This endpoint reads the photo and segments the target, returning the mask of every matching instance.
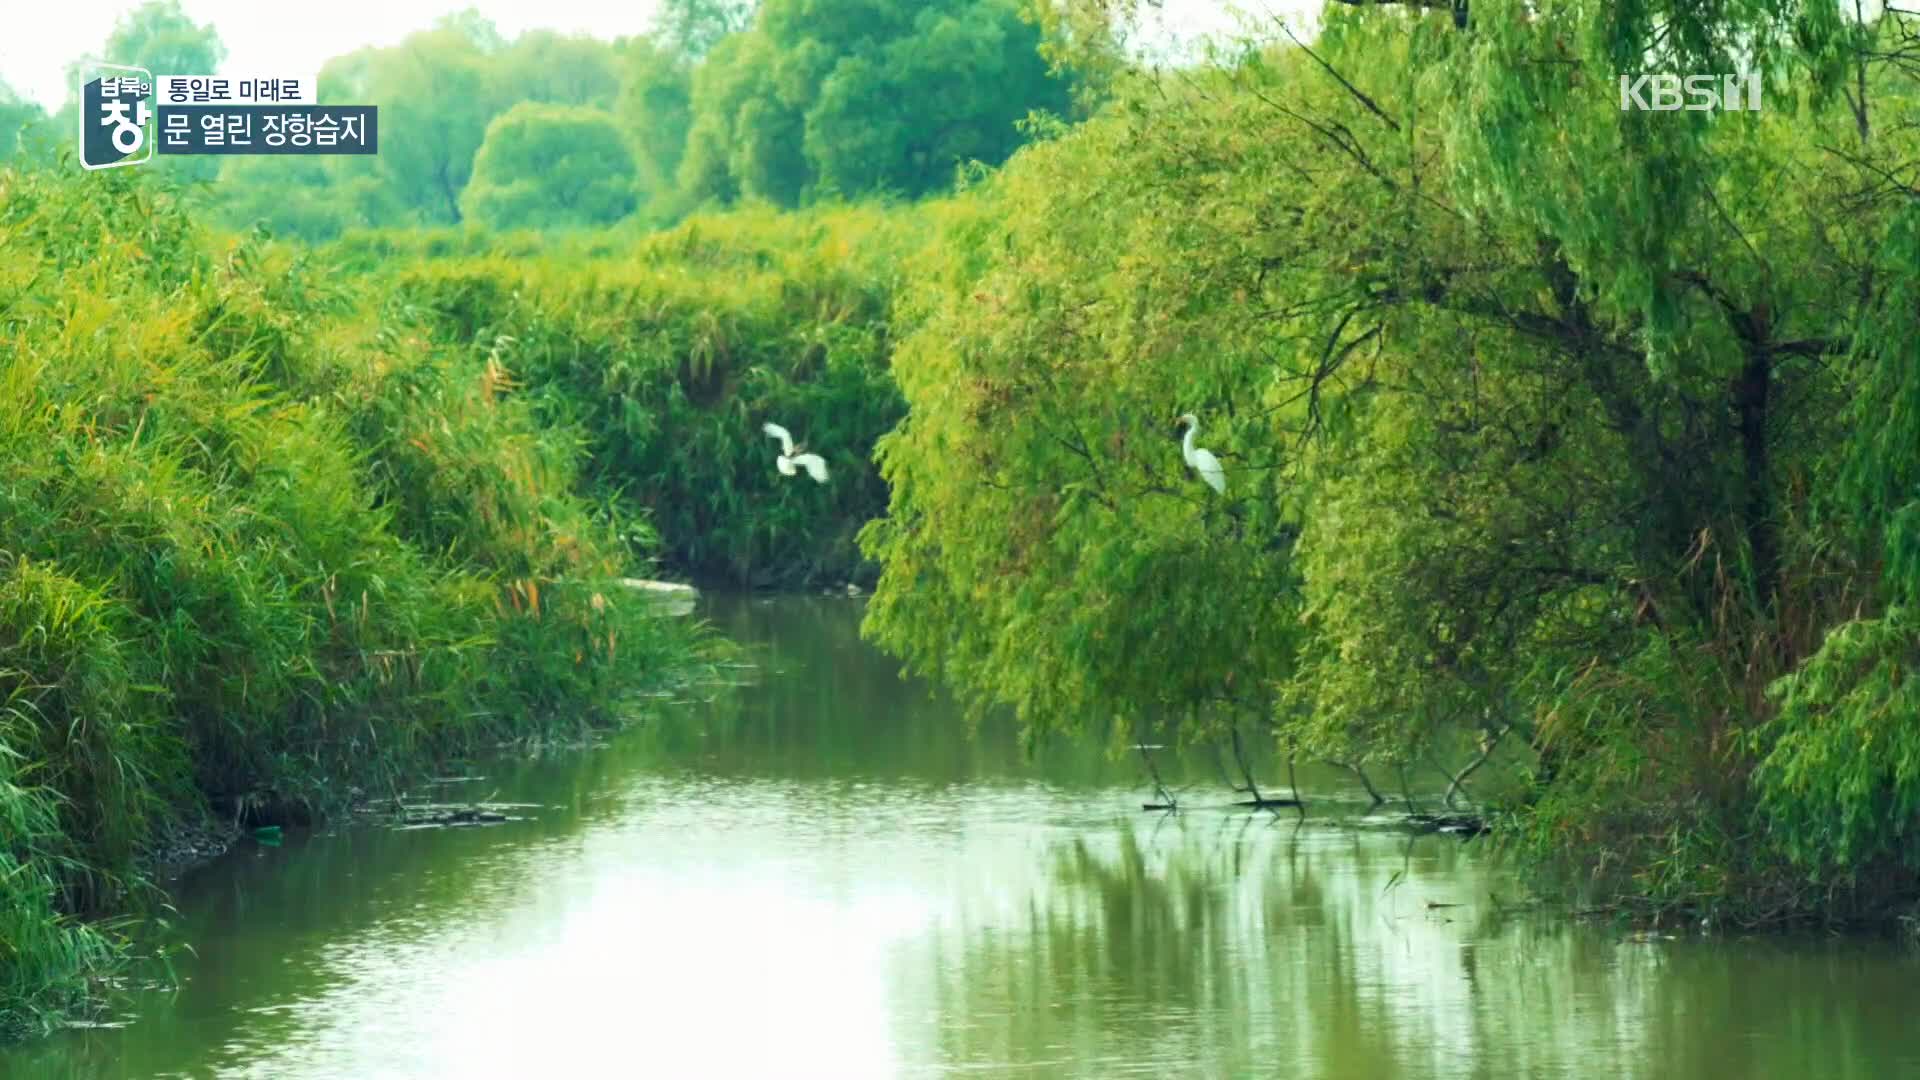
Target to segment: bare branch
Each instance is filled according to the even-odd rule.
[[[1390,116],[1369,96],[1361,91],[1335,69],[1324,59],[1299,40],[1284,22],[1275,17],[1275,21],[1294,44],[1317,63],[1366,108],[1386,123],[1396,132],[1401,131],[1399,123]]]

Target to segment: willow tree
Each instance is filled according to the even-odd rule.
[[[1862,23],[1829,4],[1331,4],[1311,41],[1286,40],[1196,72],[1114,83],[1115,102],[1095,121],[1016,156],[928,268],[929,296],[895,362],[913,412],[882,452],[895,503],[869,541],[886,568],[869,629],[888,649],[1048,728],[1170,709],[1204,735],[1237,709],[1268,708],[1283,740],[1310,753],[1404,765],[1442,756],[1450,773],[1509,745],[1511,822],[1544,851],[1623,871],[1604,884],[1666,903],[1736,902],[1744,914],[1802,911],[1815,902],[1755,814],[1769,790],[1793,792],[1810,839],[1816,792],[1853,800],[1881,854],[1915,787],[1911,773],[1836,754],[1850,730],[1886,724],[1897,668],[1860,680],[1844,642],[1878,631],[1877,657],[1913,645],[1891,622],[1850,633],[1785,713],[1767,690],[1819,651],[1826,631],[1895,601],[1872,544],[1903,552],[1912,443],[1859,434],[1861,418],[1909,400],[1912,265],[1896,222],[1915,199],[1911,25],[1893,13]],[[1181,479],[1172,443],[1139,437],[1153,408],[1215,416],[1229,463],[1230,506],[1179,513],[1159,485]],[[1765,80],[1760,112],[1623,109],[1618,75],[1744,71]],[[1829,733],[1755,778],[1756,759],[1791,742],[1794,708]],[[1878,507],[1865,538],[1833,511]],[[1878,879],[1878,898],[1916,891],[1910,874]]]
[[[1780,713],[1756,732],[1753,742],[1765,755],[1758,770],[1771,830],[1802,866],[1855,883],[1876,870],[1909,876],[1920,862],[1913,840],[1914,811],[1920,810],[1920,685],[1911,674],[1920,657],[1920,401],[1920,201],[1909,194],[1870,269],[1887,284],[1872,293],[1856,332],[1852,362],[1861,386],[1850,418],[1854,426],[1829,506],[1841,542],[1851,538],[1864,565],[1879,568],[1878,581],[1855,588],[1852,617],[1838,621],[1804,665],[1773,688]]]
[[[1913,23],[1848,5],[1754,2],[1700,9],[1692,5],[1541,6],[1527,17],[1518,5],[1477,3],[1449,36],[1455,60],[1428,74],[1446,100],[1473,101],[1475,109],[1439,108],[1457,209],[1536,245],[1534,301],[1500,300],[1496,314],[1450,269],[1420,282],[1423,301],[1528,336],[1576,378],[1617,443],[1605,459],[1629,498],[1611,505],[1633,527],[1596,551],[1612,563],[1576,562],[1580,592],[1555,588],[1597,629],[1565,656],[1537,645],[1519,650],[1520,669],[1495,683],[1521,706],[1538,760],[1526,824],[1551,851],[1597,842],[1624,851],[1630,876],[1608,884],[1671,902],[1735,903],[1734,912],[1756,918],[1826,903],[1873,905],[1914,890],[1911,873],[1878,880],[1866,892],[1803,890],[1781,858],[1805,860],[1810,836],[1824,837],[1902,796],[1898,768],[1876,774],[1840,760],[1776,759],[1753,786],[1752,757],[1799,733],[1766,692],[1782,677],[1810,723],[1823,696],[1796,675],[1831,627],[1887,597],[1876,569],[1856,556],[1832,515],[1834,482],[1872,434],[1861,402],[1887,396],[1857,357],[1872,331],[1884,371],[1890,323],[1910,295],[1914,266],[1890,226],[1916,193],[1898,172],[1913,154]],[[1626,109],[1618,75],[1755,71],[1766,86],[1761,112]],[[1755,814],[1755,805],[1792,806],[1781,787],[1837,799],[1784,824]],[[1898,831],[1881,815],[1875,845],[1829,846],[1844,857],[1882,854]],[[1911,716],[1887,711],[1876,722],[1899,745],[1910,741]],[[1522,546],[1555,549],[1555,535],[1533,533]],[[1853,499],[1863,514],[1891,491]]]
[[[976,709],[1011,703],[1031,736],[1087,731],[1126,741],[1151,723],[1170,722],[1187,738],[1209,738],[1272,712],[1272,686],[1295,648],[1296,579],[1289,560],[1296,513],[1286,482],[1290,427],[1311,413],[1310,401],[1285,402],[1268,360],[1274,343],[1259,318],[1289,302],[1262,279],[1265,265],[1307,252],[1306,238],[1265,229],[1266,216],[1315,193],[1284,170],[1289,148],[1218,128],[1194,129],[1222,139],[1212,156],[1169,141],[1148,115],[1118,112],[1065,133],[1054,132],[944,210],[943,233],[908,279],[920,283],[902,315],[913,328],[892,361],[911,414],[878,450],[893,495],[889,513],[862,540],[884,567],[866,629],[913,667],[946,677]],[[1224,462],[1227,490],[1218,496],[1184,465],[1175,419],[1188,411],[1201,418],[1201,442]]]

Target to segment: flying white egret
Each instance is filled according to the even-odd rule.
[[[795,445],[788,430],[776,423],[768,422],[763,425],[764,433],[781,441],[782,449],[777,459],[777,468],[783,476],[796,476],[796,466],[804,468],[817,482],[824,483],[828,480],[827,465],[821,456],[811,453],[795,453]]]
[[[1186,463],[1198,472],[1203,480],[1218,493],[1225,494],[1225,480],[1224,471],[1218,459],[1208,450],[1195,447],[1194,442],[1198,428],[1197,418],[1192,412],[1179,417],[1179,423],[1186,428],[1183,444],[1183,453]]]

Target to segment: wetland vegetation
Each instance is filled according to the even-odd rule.
[[[863,636],[959,701],[956,726],[1010,714],[1025,742],[1228,754],[1245,789],[1305,767],[1360,797],[1467,809],[1541,894],[1636,920],[1755,929],[1912,925],[1920,912],[1920,623],[1920,18],[1892,6],[1738,0],[1724,4],[1328,3],[1311,32],[1273,28],[1174,68],[1140,60],[1125,1],[675,0],[653,34],[612,42],[533,32],[508,42],[474,12],[327,65],[320,99],[382,106],[378,158],[166,158],[154,168],[83,173],[61,152],[73,118],[0,93],[0,738],[0,1013],[10,1031],[45,1031],[82,1008],[128,955],[120,917],[154,910],[155,856],[216,824],[318,821],[499,744],[621,726],[718,662],[725,640],[632,597],[622,578],[667,575],[730,588],[872,588]],[[1619,74],[1760,71],[1760,111],[1642,111],[1622,106]],[[163,46],[214,67],[218,34],[159,2],[129,14],[106,51],[135,64]],[[827,460],[830,484],[777,472],[767,420]],[[1220,468],[1209,480],[1182,450],[1182,416]]]

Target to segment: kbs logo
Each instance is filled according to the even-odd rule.
[[[1697,75],[1682,77],[1675,74],[1643,74],[1636,78],[1625,74],[1619,75],[1621,110],[1658,111],[1709,111],[1759,111],[1761,107],[1761,78],[1758,72],[1747,75]],[[1745,87],[1744,101],[1740,90]]]

